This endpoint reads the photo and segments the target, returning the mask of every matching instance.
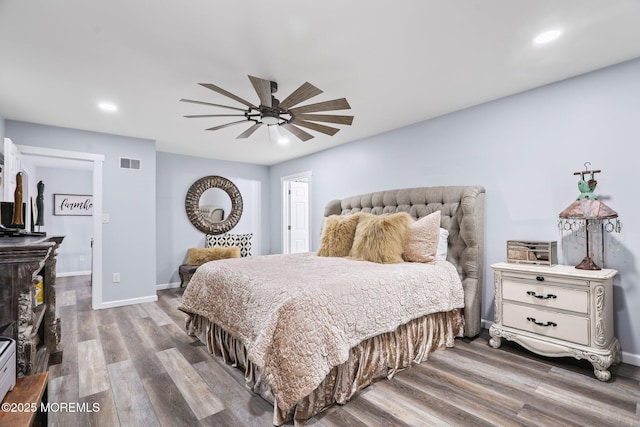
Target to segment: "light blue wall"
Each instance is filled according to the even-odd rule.
[[[618,269],[620,273],[613,283],[616,331],[624,352],[640,354],[640,323],[636,317],[640,310],[640,279],[636,257],[640,252],[640,210],[635,183],[638,166],[637,145],[640,139],[640,58],[625,63],[516,95],[273,166],[271,170],[271,252],[281,252],[280,177],[306,171],[312,171],[312,230],[316,250],[324,206],[329,200],[367,192],[404,187],[446,185],[482,185],[487,189],[486,206],[485,283],[483,297],[483,319],[493,320],[493,280],[490,264],[505,260],[507,239],[561,240],[556,226],[558,214],[578,196],[577,179],[572,172],[584,169],[583,163],[587,161],[604,172],[596,176],[599,182],[597,193],[618,213],[624,224],[623,232],[609,241],[616,244],[609,248],[607,267]],[[561,259],[561,262],[575,264],[579,259]],[[353,111],[357,127],[358,111]]]
[[[205,176],[216,175],[226,177],[236,185],[242,194],[244,207],[241,219],[230,233],[253,233],[253,255],[267,254],[269,247],[269,233],[263,230],[268,230],[269,222],[269,201],[268,168],[264,166],[194,157],[169,153],[157,152],[156,198],[157,244],[157,263],[156,280],[159,285],[164,285],[179,282],[177,271],[180,264],[184,263],[188,247],[204,247],[205,235],[196,229],[188,220],[185,208],[185,198],[188,189],[195,181]]]
[[[155,183],[156,175],[155,141],[8,120],[7,119],[5,133],[15,144],[105,155],[103,170],[103,212],[109,214],[110,222],[103,225],[103,301],[107,302],[155,296],[156,292],[155,274],[149,273],[156,271],[156,260],[155,251],[156,241],[155,209],[156,205]],[[119,168],[119,157],[141,159],[142,170],[128,170]],[[112,277],[115,272],[120,273],[121,283],[112,283]]]

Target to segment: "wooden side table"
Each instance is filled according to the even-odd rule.
[[[14,389],[8,393],[2,403],[2,409],[0,409],[0,426],[7,427],[21,427],[37,425],[43,426],[47,426],[47,412],[40,412],[41,403],[47,403],[48,372],[43,372],[38,374],[25,376],[17,379]]]

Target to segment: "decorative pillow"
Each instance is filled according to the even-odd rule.
[[[359,221],[365,214],[359,213],[344,216],[338,215],[332,215],[324,219],[322,230],[320,246],[317,255],[328,257],[344,257],[348,256],[353,244],[356,228]]]
[[[206,247],[209,248],[216,246],[226,247],[235,246],[239,246],[241,257],[251,256],[252,244],[252,233],[242,234],[230,234],[226,233],[219,235],[206,235]]]
[[[191,265],[201,265],[207,262],[217,260],[231,258],[240,258],[240,248],[236,246],[224,247],[200,248],[192,248],[188,249],[187,259],[186,264]]]
[[[403,253],[409,230],[409,226],[412,220],[411,216],[405,212],[386,215],[367,215],[360,218],[357,225],[353,245],[349,254],[350,258],[386,264],[387,263],[399,263],[403,262]]]
[[[449,234],[448,230],[444,228],[440,228],[439,233],[439,238],[437,248],[436,256],[436,260],[443,261],[447,259],[448,249],[448,238]]]
[[[441,211],[436,211],[412,223],[409,227],[409,233],[404,250],[404,260],[411,262],[431,262],[435,261],[439,239],[440,229]]]

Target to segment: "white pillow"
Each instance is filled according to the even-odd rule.
[[[448,251],[448,239],[449,231],[443,228],[439,228],[439,237],[436,254],[435,259],[438,260],[446,260]]]

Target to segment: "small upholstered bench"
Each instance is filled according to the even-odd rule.
[[[240,248],[236,246],[226,247],[217,247],[201,248],[191,248],[188,250],[187,259],[185,263],[179,266],[178,272],[181,280],[180,285],[181,289],[185,284],[185,280],[190,278],[202,264],[211,261],[230,258],[240,258]]]
[[[205,248],[193,248],[189,249],[185,263],[179,266],[180,287],[184,286],[186,281],[193,275],[199,266],[204,263],[212,260],[235,257],[246,257],[251,256],[252,246],[252,239],[253,233],[241,234],[236,234],[227,233],[219,235],[213,235],[207,234],[205,241]],[[208,258],[212,255],[207,254],[207,250],[215,253],[225,249],[232,249],[233,255],[213,255],[212,259]],[[239,249],[239,255],[234,252]],[[199,256],[204,254],[204,257]]]

